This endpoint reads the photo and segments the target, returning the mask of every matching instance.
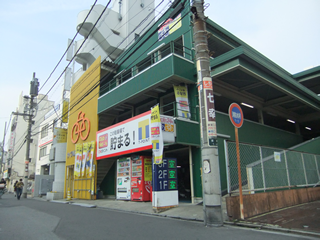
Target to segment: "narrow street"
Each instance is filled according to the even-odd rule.
[[[88,208],[66,204],[56,203],[31,199],[24,199],[18,200],[11,194],[4,194],[0,200],[0,239],[25,240],[37,239],[42,240],[53,240],[60,239],[70,240],[77,239],[77,240],[86,239],[173,239],[258,239],[262,240],[267,239],[277,239],[281,240],[292,239],[315,239],[298,235],[278,233],[228,226],[213,228],[204,227],[203,223],[197,222],[179,220],[148,215],[142,215],[103,209],[104,208]]]

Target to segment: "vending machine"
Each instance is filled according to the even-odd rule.
[[[134,201],[151,201],[152,187],[152,159],[151,157],[141,156],[136,156],[131,158],[131,200]]]
[[[130,166],[130,162],[131,164],[130,158],[122,158],[117,160],[117,179],[116,194],[116,198],[119,200],[130,200],[131,198],[131,181]]]

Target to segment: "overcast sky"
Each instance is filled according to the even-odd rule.
[[[95,0],[64,0],[46,1],[34,0],[24,0],[22,1],[1,1],[0,16],[1,32],[0,53],[1,51],[0,66],[1,71],[0,80],[1,85],[0,90],[0,142],[2,142],[5,122],[9,123],[11,113],[18,106],[19,96],[22,91],[24,95],[29,95],[30,83],[34,71],[40,83],[41,94],[46,94],[58,78],[68,63],[64,58],[54,74],[49,78],[51,73],[67,48],[67,39],[75,37],[77,16],[80,11],[89,9]],[[315,0],[204,0],[208,4],[204,13],[212,20],[242,40],[280,66],[292,74],[320,65],[320,26],[320,0]],[[62,78],[48,94],[50,100],[56,100],[61,98]],[[107,5],[108,1],[98,0],[97,4]],[[169,0],[164,0],[161,6],[167,4]],[[156,4],[161,1],[156,0]]]

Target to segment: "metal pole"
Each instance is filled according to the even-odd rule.
[[[30,104],[28,110],[28,114],[23,114],[15,113],[16,115],[20,115],[27,116],[28,118],[28,124],[26,140],[26,148],[25,167],[25,171],[23,183],[24,183],[23,191],[22,196],[23,198],[27,198],[27,194],[28,180],[29,175],[30,151],[31,135],[32,119],[35,117],[36,113],[34,110],[35,107],[33,103],[34,97],[38,96],[38,88],[39,84],[37,78],[35,78],[35,73],[33,73],[33,78],[31,82],[30,83]]]
[[[244,215],[243,202],[242,185],[241,171],[240,158],[239,144],[238,129],[239,128],[235,127],[235,131],[236,145],[237,158],[238,172],[239,190],[239,194],[240,208],[240,216],[243,221],[244,219]]]
[[[3,138],[2,147],[1,145],[2,149],[1,151],[2,151],[1,157],[0,168],[0,176],[2,172],[2,167],[4,155],[4,146],[5,140],[6,130],[6,126],[7,122],[5,122],[5,125]]]
[[[31,135],[32,119],[32,114],[31,114],[33,103],[33,96],[31,96],[30,101],[30,109],[28,119],[28,124],[26,140],[26,148],[25,167],[25,171],[23,183],[24,183],[23,191],[22,196],[23,198],[27,198],[27,189],[29,173],[29,168],[30,156],[29,158],[30,152]]]
[[[223,224],[221,205],[221,197],[220,174],[218,152],[216,123],[213,91],[212,84],[212,80],[210,74],[210,62],[208,46],[206,26],[203,6],[204,2],[203,0],[194,0],[190,11],[193,13],[193,37],[195,50],[196,64],[197,68],[198,86],[199,101],[201,122],[201,147],[203,176],[202,181],[203,189],[203,199],[204,221],[205,225],[218,226],[224,225]]]

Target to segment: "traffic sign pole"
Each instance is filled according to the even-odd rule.
[[[240,217],[243,221],[244,219],[243,199],[242,188],[241,170],[240,157],[239,143],[238,128],[242,127],[243,121],[244,120],[243,113],[241,107],[237,104],[236,103],[232,103],[229,107],[229,117],[231,121],[235,128],[235,135],[236,145],[237,159],[238,173],[239,191],[240,211]]]
[[[240,209],[240,216],[242,220],[244,220],[244,216],[243,201],[242,187],[241,172],[240,157],[239,144],[238,129],[239,128],[235,127],[235,133],[236,145],[237,159],[238,173],[239,191]]]

